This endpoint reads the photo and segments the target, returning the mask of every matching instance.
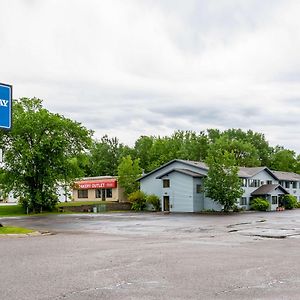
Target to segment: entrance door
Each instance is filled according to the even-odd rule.
[[[164,206],[164,211],[170,211],[169,198],[169,196],[163,196]]]
[[[106,199],[106,190],[104,189],[102,189],[102,201],[105,201]]]

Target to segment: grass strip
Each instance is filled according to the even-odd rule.
[[[115,202],[103,201],[73,201],[69,202],[62,202],[57,204],[57,207],[63,207],[74,206],[91,205],[97,205],[104,204],[113,203]]]
[[[0,227],[0,234],[25,234],[34,232],[35,231],[30,229],[17,227],[9,226],[2,226],[4,227]]]
[[[0,217],[5,216],[12,216],[25,215],[25,213],[24,208],[20,205],[1,205],[0,208]]]

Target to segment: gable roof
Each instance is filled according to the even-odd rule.
[[[156,178],[156,179],[160,179],[165,176],[173,172],[176,172],[190,176],[200,178],[205,176],[205,174],[196,172],[186,169],[183,169],[175,168],[173,169],[172,169],[162,174],[157,177]]]
[[[276,180],[300,181],[300,175],[295,173],[289,172],[274,171],[269,169],[268,167],[239,167],[238,176],[241,178],[250,178],[254,176],[264,170],[265,171]],[[201,170],[203,170],[208,171],[208,167],[204,162],[184,160],[180,159],[174,159],[157,168],[146,174],[145,174],[136,180],[139,181],[158,171],[175,162],[179,162],[187,166],[191,166],[195,167],[199,169],[200,174],[202,174]],[[183,171],[183,168],[179,168],[182,169]]]
[[[158,171],[175,162],[180,162],[188,166],[192,166],[200,168],[198,169],[208,170],[208,168],[206,164],[202,162],[194,161],[184,160],[178,159],[174,159],[159,167],[144,175],[137,179],[137,181],[139,181]]]
[[[275,179],[278,180],[277,176],[268,168],[266,167],[239,167],[238,176],[242,178],[248,178],[252,177],[257,174],[264,170]]]
[[[281,185],[277,184],[267,184],[260,186],[260,187],[251,193],[251,195],[255,196],[256,195],[266,195],[270,194],[270,193],[278,188],[285,194],[289,194]]]
[[[298,181],[300,181],[300,175],[296,173],[292,172],[275,171],[272,170],[272,174],[273,172],[274,174],[278,179],[279,180]]]

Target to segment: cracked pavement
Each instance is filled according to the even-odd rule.
[[[0,237],[1,257],[0,280],[0,298],[5,300],[16,299],[58,299],[220,299],[298,299],[300,291],[300,257],[299,253],[300,239],[300,209],[291,211],[256,213],[251,212],[227,215],[143,213],[117,213],[62,215],[49,215],[29,217],[1,218],[0,221],[5,225],[23,226],[52,234],[24,237]]]

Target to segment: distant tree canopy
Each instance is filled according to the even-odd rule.
[[[113,175],[117,175],[117,171],[119,162],[122,157],[124,152],[123,150],[124,146],[120,144],[117,138],[109,138],[106,134],[99,140],[95,140],[92,144],[89,153],[86,155],[89,163],[85,166],[86,176]]]
[[[13,190],[21,199],[23,204],[31,210],[38,211],[42,209],[52,209],[58,200],[56,193],[58,184],[72,181],[75,177],[83,175],[81,165],[85,163],[83,158],[85,150],[90,147],[91,139],[91,131],[88,130],[79,123],[66,118],[60,115],[51,113],[42,106],[42,100],[35,98],[30,99],[26,98],[22,98],[14,102],[13,109],[13,126],[12,130],[7,132],[0,131],[0,147],[3,151],[4,163],[0,170],[0,182],[2,190],[9,192]]]
[[[57,184],[72,181],[75,177],[107,175],[119,175],[127,194],[136,189],[138,185],[135,181],[140,174],[149,172],[173,159],[180,159],[198,161],[206,161],[217,168],[212,159],[212,153],[216,153],[227,162],[234,162],[235,166],[244,166],[248,167],[265,166],[275,170],[290,171],[300,173],[300,156],[293,151],[279,146],[271,147],[263,134],[251,130],[231,129],[223,131],[216,129],[209,129],[200,132],[188,131],[175,131],[171,136],[140,136],[132,147],[123,144],[115,137],[111,138],[105,135],[99,140],[92,140],[92,133],[80,124],[57,114],[54,114],[43,108],[41,99],[22,98],[14,102],[13,127],[12,131],[6,132],[0,132],[0,146],[3,151],[5,163],[0,170],[0,183],[2,190],[9,191],[14,190],[24,201],[27,207],[36,210],[53,207],[57,200],[55,193]]]
[[[193,131],[176,131],[170,136],[142,136],[137,139],[133,147],[129,147],[119,143],[116,138],[109,138],[105,136],[99,141],[94,142],[89,154],[90,163],[87,171],[87,175],[116,175],[118,166],[124,156],[130,155],[133,159],[139,159],[139,163],[144,172],[147,173],[167,162],[173,159],[182,159],[198,161],[205,161],[210,151],[230,152],[234,157],[235,162],[237,166],[253,167],[258,166],[266,166],[274,170],[291,171],[300,173],[300,156],[297,156],[295,152],[279,146],[271,147],[263,134],[251,131],[253,130],[244,131],[240,129],[230,129],[223,131],[216,129],[208,129],[205,131],[201,131],[197,133]]]

